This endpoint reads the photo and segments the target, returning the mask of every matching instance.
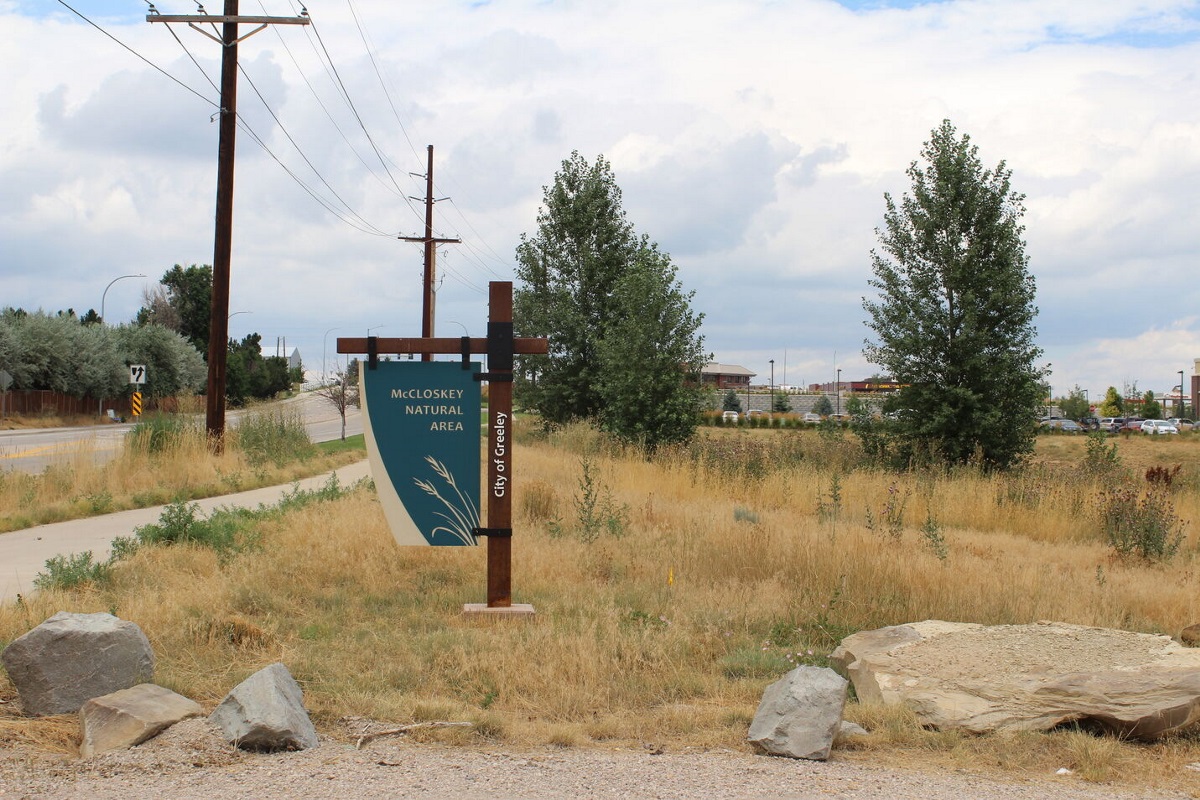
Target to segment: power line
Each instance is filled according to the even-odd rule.
[[[315,201],[341,221],[361,232],[381,236],[391,236],[368,221],[350,207],[324,178],[307,157],[285,128],[243,67],[239,64],[238,69],[250,84],[264,106],[295,148],[317,176],[329,189],[353,217],[357,218],[361,225],[347,218],[327,201],[319,195],[288,167],[275,154],[241,114],[237,115],[239,127],[247,133],[264,151],[274,161]],[[168,30],[187,56],[214,89],[219,89],[171,26],[167,25]],[[146,0],[151,9],[151,13],[158,13],[153,4]],[[200,12],[207,14],[201,6]]]
[[[113,41],[145,63],[197,97],[216,108],[220,108],[220,104],[206,97],[196,90],[179,80],[138,52],[115,37],[99,25],[71,6],[63,0],[57,0],[60,4]]]
[[[326,57],[338,84],[341,88],[344,97],[364,134],[370,143],[372,148],[388,176],[397,190],[405,200],[410,209],[420,219],[420,214],[400,188],[398,183],[388,167],[379,148],[364,123],[361,116],[351,100],[347,89],[329,54],[314,20],[311,28]]]
[[[351,215],[357,219],[364,225],[372,229],[377,233],[383,235],[389,235],[366,220],[347,203],[324,177],[304,152],[271,107],[243,66],[239,64],[238,68],[281,131],[316,176]]]
[[[275,29],[275,33],[295,67],[297,72],[304,81],[311,94],[339,135],[362,165],[375,180],[388,191],[394,193],[394,187],[388,185],[362,155],[357,148],[351,141],[328,107],[323,100],[284,38],[279,31]],[[319,51],[309,36],[309,42],[332,83],[333,76],[323,62]],[[260,5],[266,13],[265,7],[260,0]]]
[[[413,154],[419,158],[419,154],[402,122],[374,55],[373,49],[369,42],[354,5],[353,0],[347,0],[347,4],[355,23],[374,71],[398,125]]]

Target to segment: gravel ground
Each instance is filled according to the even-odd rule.
[[[683,754],[573,749],[522,751],[486,750],[417,743],[401,738],[375,740],[361,748],[327,740],[309,751],[274,754],[243,753],[226,745],[205,720],[187,720],[141,746],[81,761],[10,750],[0,753],[0,798],[87,798],[91,800],[183,800],[191,798],[253,798],[259,800],[282,798],[454,798],[460,800],[519,798],[810,798],[858,800],[1005,800],[1012,797],[1045,800],[1164,800],[1197,796],[1178,792],[1141,792],[1085,783],[1071,776],[1024,782],[965,773],[925,773],[872,767],[843,761],[813,762],[721,751]]]

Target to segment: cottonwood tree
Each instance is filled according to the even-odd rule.
[[[1035,420],[1043,401],[1042,380],[1048,370],[1036,364],[1043,353],[1035,344],[1035,281],[1029,272],[1022,225],[1024,196],[1010,189],[1011,172],[1002,160],[995,169],[984,169],[968,134],[959,135],[948,119],[935,129],[921,152],[923,163],[913,162],[907,171],[913,187],[898,203],[887,193],[883,230],[876,230],[881,250],[871,252],[874,277],[868,284],[879,294],[862,302],[875,338],[866,340],[865,356],[883,368],[902,386],[889,400],[885,410],[898,412],[893,454],[906,463],[924,454],[958,464],[977,457],[988,468],[1007,468],[1033,450]]]
[[[159,324],[176,331],[188,339],[206,360],[208,353],[213,275],[211,265],[193,265],[186,267],[177,264],[165,272],[160,282],[161,289],[153,289],[144,293],[144,304],[137,316],[138,325]]]
[[[669,256],[643,235],[639,237],[625,217],[620,192],[608,162],[601,156],[591,165],[575,151],[562,165],[551,186],[545,187],[536,236],[523,236],[517,250],[517,276],[521,284],[514,294],[514,326],[518,335],[549,337],[550,354],[521,357],[516,388],[519,403],[539,413],[550,425],[589,419],[623,438],[650,447],[690,438],[697,424],[701,390],[700,370],[706,361],[699,329],[703,316],[691,310],[692,293],[683,290]]]

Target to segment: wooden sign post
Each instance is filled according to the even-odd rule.
[[[487,372],[478,374],[478,379],[489,382],[487,456],[487,527],[476,529],[475,534],[487,537],[487,604],[466,604],[464,611],[477,612],[532,614],[532,606],[513,606],[511,596],[512,487],[513,483],[512,450],[512,402],[513,360],[515,354],[545,354],[549,352],[547,338],[517,338],[513,335],[511,282],[490,282],[489,287],[489,318],[487,338],[395,338],[379,337],[337,338],[338,354],[367,354],[366,370],[377,365],[379,354],[460,354],[466,363],[471,354],[487,354]]]

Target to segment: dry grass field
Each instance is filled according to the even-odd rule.
[[[538,615],[528,622],[463,617],[462,604],[484,600],[485,548],[400,549],[393,544],[373,492],[365,487],[260,523],[258,545],[230,557],[192,546],[146,548],[116,566],[110,582],[37,595],[0,609],[0,646],[59,611],[109,611],[139,624],[155,646],[158,682],[212,707],[234,684],[265,664],[282,660],[301,683],[317,726],[334,736],[343,717],[391,721],[468,720],[474,727],[421,734],[462,744],[740,748],[764,687],[797,664],[822,664],[841,638],[855,631],[932,618],[993,624],[1048,620],[1171,634],[1200,620],[1200,436],[1115,438],[1101,451],[1079,437],[1043,437],[1034,463],[1019,473],[992,476],[969,468],[899,474],[863,468],[855,440],[836,432],[704,429],[691,446],[647,458],[607,443],[590,429],[571,428],[550,436],[520,429],[515,456],[514,601],[534,604]],[[1044,776],[1066,766],[1087,780],[1189,788],[1200,796],[1200,774],[1184,767],[1200,761],[1200,731],[1153,744],[1116,741],[1077,731],[982,737],[922,730],[908,714],[850,703],[845,714],[873,732],[835,758]],[[1102,526],[1104,497],[1123,486],[1141,493],[1147,468],[1181,466],[1165,495],[1183,536],[1172,558],[1150,559],[1115,553]],[[6,710],[16,692],[0,675],[0,740],[71,749],[78,730],[74,719],[25,720]]]
[[[258,434],[256,446],[242,447],[239,429],[230,429],[230,444],[220,456],[211,453],[199,421],[185,426],[172,425],[172,435],[163,438],[162,445],[153,440],[158,423],[151,417],[146,424],[146,437],[135,430],[124,450],[109,463],[100,466],[86,445],[64,462],[52,465],[39,474],[0,470],[0,533],[51,523],[184,500],[212,497],[267,486],[279,485],[330,470],[362,457],[362,453],[325,452],[295,438],[298,421],[270,410],[249,415],[248,434]],[[39,427],[51,427],[60,418],[36,418]],[[279,430],[287,433],[293,441],[280,441]]]

